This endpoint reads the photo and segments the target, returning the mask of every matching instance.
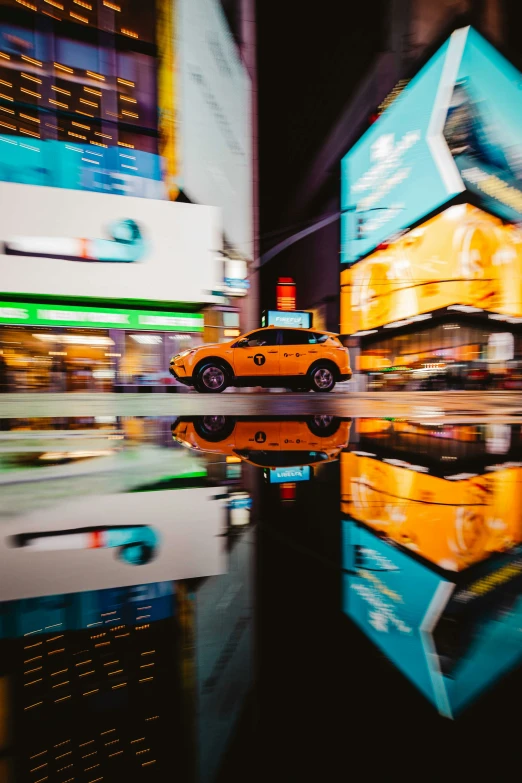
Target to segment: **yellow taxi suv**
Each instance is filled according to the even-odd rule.
[[[313,466],[336,460],[343,449],[348,447],[352,419],[319,414],[305,417],[246,417],[215,416],[179,417],[172,425],[173,439],[186,448],[196,451],[236,457],[255,466],[269,469],[286,468],[294,466]]]
[[[352,376],[349,353],[336,334],[310,329],[268,327],[255,330],[228,342],[203,346],[185,351],[171,358],[169,371],[178,381],[203,393],[220,393],[230,386],[249,386],[282,387],[297,391],[331,392],[338,382],[349,380]]]

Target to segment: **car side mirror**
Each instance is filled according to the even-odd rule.
[[[240,348],[244,348],[248,347],[248,339],[246,338],[242,338],[236,343],[236,347]]]

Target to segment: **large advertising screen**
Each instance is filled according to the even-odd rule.
[[[520,625],[522,617],[522,601],[520,593],[522,562],[519,550],[504,556],[501,563],[486,563],[481,578],[471,577],[462,588],[458,588],[404,552],[400,551],[351,520],[343,520],[343,610],[365,634],[438,710],[443,717],[453,718],[499,678],[519,664],[522,657],[522,645],[520,641]]]
[[[430,220],[407,233],[397,240],[341,272],[341,329],[344,334],[376,329],[383,326],[406,324],[411,319],[420,321],[429,318],[429,313],[446,308],[490,312],[500,320],[519,320],[522,315],[522,231],[469,204],[451,206]]]
[[[179,151],[177,163],[180,189],[194,202],[222,207],[223,212],[223,227],[228,243],[245,258],[252,258],[253,248],[252,161],[251,120],[251,84],[228,25],[219,0],[176,0],[177,11],[174,24],[177,92],[176,105]]]
[[[60,189],[46,188],[44,199],[40,188],[28,185],[0,182],[0,293],[118,300],[119,305],[130,303],[212,302],[219,271],[216,254],[221,244],[219,210],[210,207]]]
[[[428,616],[433,601],[437,602],[438,591],[443,593],[453,586],[435,573],[350,520],[344,520],[342,524],[343,590],[343,610],[385,654],[421,691],[431,701],[436,702],[436,688],[427,660],[426,639],[421,629]]]
[[[57,592],[69,593],[95,589],[105,589],[149,582],[196,578],[225,573],[226,555],[221,535],[225,521],[225,509],[211,488],[197,488],[84,495],[61,501],[50,506],[2,519],[2,537],[0,541],[0,591],[4,601],[41,595],[51,595]]]
[[[463,191],[468,190],[478,196],[485,208],[508,220],[518,220],[522,214],[522,103],[520,99],[521,74],[473,29],[468,27],[456,31],[345,157],[342,162],[342,234],[341,261],[351,263],[370,252],[386,239],[407,228]]]
[[[481,475],[464,473],[444,478],[423,472],[422,466],[411,465],[399,460],[383,461],[375,458],[352,453],[342,453],[341,458],[342,511],[379,533],[447,571],[458,572],[497,553],[510,550],[522,541],[522,522],[519,511],[522,468],[517,467],[493,470]]]

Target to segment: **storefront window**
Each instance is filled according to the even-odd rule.
[[[173,334],[146,332],[139,333],[125,332],[125,350],[119,366],[119,382],[123,384],[152,385],[171,385],[175,383],[168,371],[170,357],[199,343],[201,339],[196,335],[179,333]]]
[[[3,327],[0,331],[0,344],[3,385],[5,391],[107,391],[112,388],[115,376],[115,367],[114,344],[107,331],[97,330],[65,330],[47,329],[40,327]]]
[[[358,362],[358,370],[370,374],[370,388],[432,388],[433,379],[440,384],[451,382],[459,389],[459,384],[480,383],[493,384],[495,388],[504,388],[503,384],[506,378],[519,371],[522,351],[522,335],[481,323],[455,321],[439,323],[421,331],[409,334],[383,335],[381,339],[363,341]]]

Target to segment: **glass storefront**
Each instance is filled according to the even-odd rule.
[[[357,369],[368,375],[370,388],[429,388],[434,377],[444,386],[458,386],[487,379],[502,388],[505,381],[520,372],[522,365],[522,334],[512,331],[511,325],[494,329],[490,323],[469,323],[455,319],[455,321],[441,323],[426,329],[408,333],[390,335],[382,334],[378,338],[362,340]]]
[[[0,390],[16,392],[36,391],[73,392],[104,391],[149,385],[164,387],[178,385],[168,372],[169,360],[173,354],[201,343],[201,334],[149,332],[137,332],[128,330],[33,327],[6,326],[0,326]]]

